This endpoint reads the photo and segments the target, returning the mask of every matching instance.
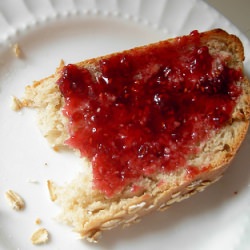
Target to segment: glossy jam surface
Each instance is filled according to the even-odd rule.
[[[111,196],[120,191],[127,185],[132,183],[143,176],[149,176],[155,173],[172,171],[184,166],[188,169],[187,162],[187,157],[199,153],[199,143],[209,138],[211,130],[218,130],[229,121],[238,96],[242,92],[235,84],[243,74],[241,72],[228,68],[220,56],[211,56],[207,47],[201,45],[199,32],[194,32],[187,36],[181,38],[170,44],[165,42],[164,46],[156,47],[152,46],[147,52],[139,51],[126,52],[103,59],[97,63],[96,67],[100,69],[101,74],[91,74],[88,69],[80,68],[75,65],[68,65],[63,68],[61,77],[57,82],[61,92],[65,99],[64,115],[69,118],[69,128],[70,138],[65,142],[70,146],[80,150],[83,157],[87,157],[93,164],[94,187],[100,190],[107,196]]]

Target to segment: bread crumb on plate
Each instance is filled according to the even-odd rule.
[[[22,51],[19,44],[17,43],[12,46],[12,50],[14,54],[17,58],[20,58],[22,55]]]
[[[40,228],[34,232],[31,237],[31,240],[32,244],[37,245],[43,244],[48,242],[49,240],[49,235],[48,231],[44,228]]]
[[[40,225],[42,221],[41,220],[40,218],[36,218],[35,223],[35,224]]]
[[[25,204],[23,198],[18,194],[12,190],[8,190],[5,194],[6,199],[11,207],[13,209],[17,211],[23,210],[25,206]]]

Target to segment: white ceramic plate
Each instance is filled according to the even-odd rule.
[[[222,180],[202,193],[174,206],[165,213],[155,213],[144,218],[142,222],[127,229],[119,229],[107,232],[101,242],[94,246],[78,239],[76,234],[68,227],[55,222],[54,218],[59,210],[50,200],[45,183],[50,178],[61,184],[73,178],[82,167],[80,160],[71,154],[53,152],[40,134],[36,125],[34,111],[13,112],[10,108],[11,95],[21,96],[25,86],[35,80],[52,74],[62,58],[68,63],[156,41],[176,35],[188,33],[194,29],[202,31],[212,28],[221,27],[240,36],[246,49],[246,71],[250,74],[250,44],[244,36],[221,15],[202,1],[162,0],[47,0],[40,1],[28,0],[0,0],[0,6],[0,150],[0,249],[37,249],[30,242],[30,235],[40,227],[46,227],[50,234],[50,240],[48,244],[39,247],[39,249],[107,249],[157,249],[228,250],[249,249],[250,242],[248,237],[250,229],[249,215],[250,211],[250,179],[249,162],[250,142],[249,135],[232,165]],[[16,191],[24,198],[26,205],[25,210],[17,212],[11,209],[6,202],[3,194],[9,189]],[[22,57],[17,59],[11,49],[16,42],[22,49]],[[41,219],[41,225],[34,224],[37,217]]]

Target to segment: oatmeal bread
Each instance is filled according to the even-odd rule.
[[[249,123],[250,106],[249,83],[243,72],[244,53],[242,43],[237,37],[217,28],[203,33],[195,31],[188,35],[77,63],[65,66],[63,61],[54,74],[27,87],[21,105],[37,109],[39,125],[43,134],[52,146],[58,148],[64,147],[72,149],[88,160],[88,166],[83,166],[86,170],[65,186],[59,186],[49,179],[48,183],[51,199],[62,206],[61,221],[71,225],[81,236],[92,242],[97,242],[103,231],[111,229],[120,225],[127,226],[139,221],[142,216],[156,210],[164,211],[172,204],[187,198],[220,179],[235,155],[246,134]]]

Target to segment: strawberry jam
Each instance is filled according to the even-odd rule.
[[[80,151],[82,156],[87,158],[91,161],[93,169],[94,187],[108,196],[113,196],[143,176],[149,176],[161,172],[170,172],[182,167],[187,167],[187,157],[199,153],[199,144],[211,136],[211,131],[217,131],[229,121],[241,90],[236,83],[242,76],[242,72],[229,68],[225,62],[230,56],[210,55],[208,47],[202,45],[199,33],[195,31],[188,36],[177,39],[173,42],[163,42],[161,46],[150,46],[146,51],[142,49],[132,50],[105,57],[94,64],[99,73],[94,73],[87,67],[85,68],[70,64],[62,69],[61,76],[57,83],[65,99],[64,114],[69,120],[69,131],[70,137],[65,143]]]

